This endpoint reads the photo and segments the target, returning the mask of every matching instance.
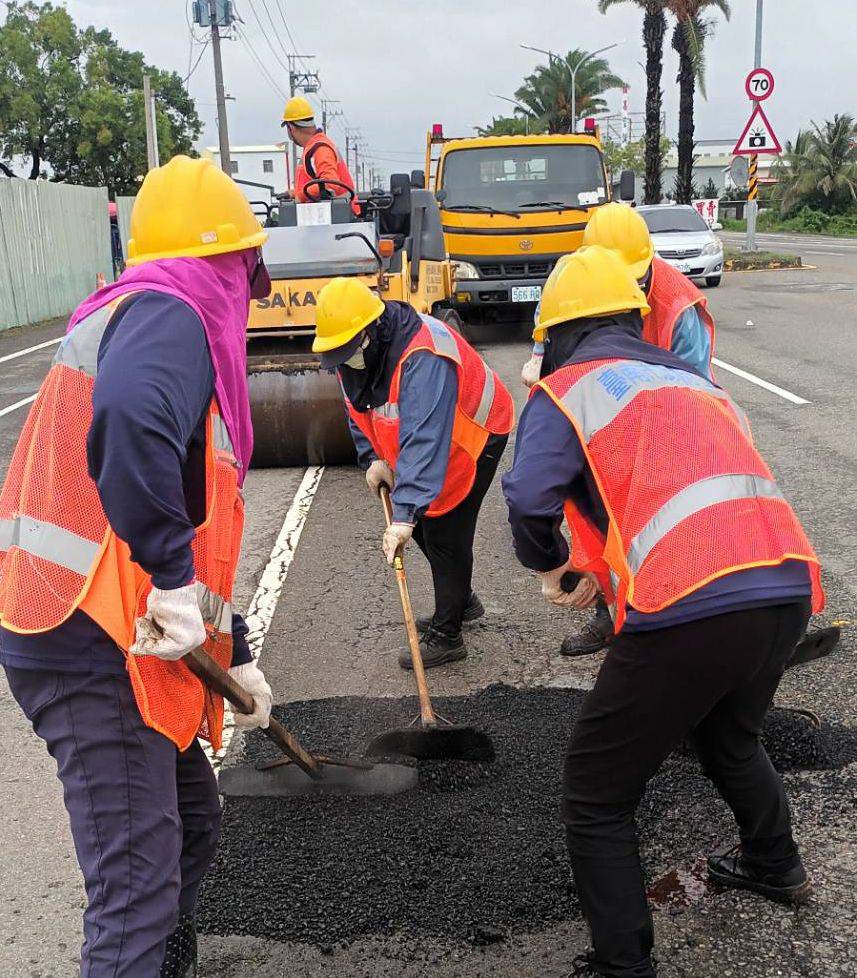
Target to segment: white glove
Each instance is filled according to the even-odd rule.
[[[380,493],[381,486],[385,486],[389,489],[392,489],[394,484],[394,473],[392,469],[386,461],[379,459],[375,459],[366,471],[366,480],[369,487],[376,495]]]
[[[524,365],[521,372],[521,378],[525,386],[530,388],[540,380],[543,355],[533,354],[529,360]]]
[[[410,524],[398,522],[393,522],[384,532],[382,543],[382,549],[389,565],[393,565],[396,554],[400,552],[411,538],[413,533],[414,527]]]
[[[243,714],[233,709],[234,724],[238,727],[246,729],[259,728],[265,729],[269,726],[273,697],[271,688],[265,678],[264,674],[255,661],[229,668],[229,675],[249,693],[254,697],[255,711],[251,714]]]
[[[584,574],[572,592],[565,592],[562,588],[560,582],[565,573],[573,570],[569,561],[566,564],[552,571],[539,573],[542,580],[542,594],[545,600],[559,607],[569,607],[581,610],[590,606],[597,596],[599,588],[595,579],[591,574]]]
[[[152,655],[166,661],[176,661],[191,651],[203,645],[206,639],[206,631],[197,598],[197,588],[195,582],[183,587],[167,590],[152,588],[147,599],[147,612],[145,616],[137,619],[135,641],[130,650],[134,655]]]

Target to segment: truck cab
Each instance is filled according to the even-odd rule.
[[[437,125],[427,137],[426,183],[436,191],[448,253],[458,268],[452,305],[463,314],[480,313],[480,319],[500,318],[502,311],[523,313],[522,305],[534,305],[541,298],[541,289],[559,257],[578,248],[593,209],[611,200],[611,187],[597,130],[591,119],[585,132],[578,134],[481,137],[445,139]],[[628,178],[623,174],[623,191]]]

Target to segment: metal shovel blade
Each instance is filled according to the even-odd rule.
[[[400,755],[408,756],[423,760],[455,760],[491,762],[495,759],[495,751],[491,739],[483,732],[469,726],[452,724],[429,727],[416,725],[410,727],[392,730],[376,737],[367,745],[366,755],[378,757]]]
[[[812,662],[830,655],[837,648],[841,635],[841,629],[837,626],[830,626],[808,632],[798,644],[791,658],[785,668],[790,668],[796,665]]]
[[[416,768],[390,763],[373,764],[357,767],[321,763],[321,778],[311,777],[295,764],[286,764],[261,770],[249,765],[240,765],[221,770],[219,777],[219,791],[223,796],[238,797],[290,797],[322,794],[347,796],[392,795],[412,789],[418,781],[418,772]]]

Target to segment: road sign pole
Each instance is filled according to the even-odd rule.
[[[749,252],[757,250],[756,239],[756,229],[758,209],[758,179],[757,175],[758,161],[757,156],[753,155],[750,161],[750,171],[747,216],[747,230],[745,246],[745,250]],[[756,0],[755,48],[754,57],[754,68],[761,68],[762,44],[763,0]]]

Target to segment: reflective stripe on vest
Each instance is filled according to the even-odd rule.
[[[25,515],[20,515],[12,519],[0,520],[0,552],[6,551],[13,546],[28,554],[51,562],[85,577],[89,574],[100,549],[100,541],[94,542],[54,524],[35,519]]]
[[[437,354],[450,358],[460,366],[462,362],[456,341],[453,335],[441,321],[433,317],[425,315],[420,317],[431,333]]]
[[[638,394],[644,391],[655,391],[667,388],[689,388],[702,391],[730,405],[735,411],[736,419],[744,431],[749,435],[749,426],[745,415],[732,401],[729,394],[696,374],[662,366],[633,361],[619,361],[600,367],[576,381],[561,399],[564,406],[580,423],[587,443],[600,430],[610,424]]]
[[[53,365],[63,365],[83,372],[91,378],[96,378],[98,366],[98,354],[103,336],[116,308],[116,303],[110,303],[101,307],[79,323],[63,340],[54,358]]]
[[[234,457],[234,448],[226,425],[221,415],[218,414],[213,416],[212,423],[213,441],[215,449],[232,454]]]
[[[217,631],[231,635],[233,614],[231,603],[199,581],[196,581],[196,588],[197,602],[204,622],[212,625]]]
[[[711,506],[721,503],[741,499],[766,498],[783,499],[782,493],[773,481],[754,475],[729,474],[706,478],[687,487],[675,495],[658,510],[643,529],[632,539],[627,554],[627,560],[631,572],[636,575],[655,546],[682,521]]]
[[[381,418],[388,420],[399,420],[399,409],[397,403],[387,402],[377,408],[372,409],[372,413]]]
[[[485,427],[487,423],[494,400],[495,394],[495,386],[494,373],[482,359],[482,364],[485,374],[481,399],[473,418],[477,425]]]

